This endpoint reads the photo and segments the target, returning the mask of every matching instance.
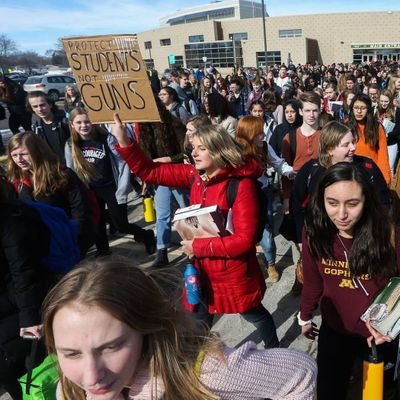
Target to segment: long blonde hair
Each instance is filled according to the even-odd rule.
[[[208,151],[211,158],[217,168],[225,168],[228,164],[235,168],[244,162],[241,148],[237,142],[231,137],[225,129],[217,125],[206,125],[198,128],[193,136],[199,138],[201,142]]]
[[[203,386],[199,378],[200,370],[198,366],[199,354],[211,354],[222,358],[220,339],[206,332],[205,327],[192,319],[189,314],[171,299],[171,294],[167,295],[167,291],[155,278],[160,279],[159,272],[153,275],[135,266],[132,261],[126,258],[108,258],[101,260],[91,260],[81,264],[68,273],[48,294],[43,305],[43,319],[46,343],[49,352],[56,352],[53,328],[54,317],[59,310],[73,302],[89,307],[98,307],[144,336],[141,361],[150,368],[152,399],[157,398],[157,377],[162,379],[162,385],[165,389],[164,400],[208,400],[219,399]],[[60,376],[65,400],[86,400],[84,390],[69,380],[60,369]]]
[[[69,147],[70,145],[74,169],[77,174],[81,180],[87,184],[89,184],[96,179],[97,175],[94,165],[90,163],[85,159],[81,149],[80,144],[82,140],[78,133],[74,128],[72,124],[75,118],[79,115],[88,115],[85,109],[81,108],[74,108],[70,113],[70,132],[71,136],[68,142]],[[98,136],[99,134],[97,131],[96,127],[92,126],[92,132],[93,136]]]
[[[392,75],[389,75],[389,79],[387,89],[390,90],[394,97],[398,97],[399,95],[400,94],[398,88],[396,91],[396,81],[400,79],[400,77],[394,74],[390,74]]]
[[[54,153],[43,139],[31,132],[23,132],[12,136],[8,144],[7,150],[8,156],[7,165],[8,175],[11,181],[16,181],[20,182],[24,179],[28,180],[32,185],[34,197],[41,196],[51,195],[60,190],[64,190],[68,184],[68,177],[66,171],[61,165]],[[29,153],[32,163],[32,171],[23,171],[13,160],[10,153],[21,147],[25,147]]]

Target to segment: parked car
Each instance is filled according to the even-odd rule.
[[[49,95],[54,101],[58,101],[60,97],[64,97],[65,87],[67,85],[76,85],[75,79],[67,75],[51,74],[44,74],[46,75],[32,76],[28,78],[24,85],[24,90],[29,93],[30,92],[39,90]]]
[[[28,75],[24,73],[14,72],[15,73],[11,73],[5,74],[5,76],[16,82],[21,85],[25,85],[24,84],[28,78]]]

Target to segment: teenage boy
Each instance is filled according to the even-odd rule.
[[[65,146],[66,142],[70,136],[68,125],[66,121],[64,111],[59,110],[51,98],[48,97],[45,93],[38,91],[33,91],[27,95],[27,109],[33,114],[32,123],[32,131],[42,137],[47,143],[57,156],[59,160],[62,164],[65,164]]]
[[[246,100],[243,93],[242,93],[240,81],[236,80],[232,80],[229,86],[229,90],[228,101],[231,102],[235,111],[237,118],[239,118],[245,115],[246,113],[245,108]]]
[[[302,166],[310,160],[318,158],[318,151],[320,132],[319,119],[321,111],[321,107],[322,99],[316,92],[304,92],[300,97],[300,114],[303,118],[303,124],[298,128],[294,134],[289,133],[284,136],[282,144],[282,155],[289,165],[292,165],[294,172],[299,171]],[[293,182],[282,176],[283,206],[284,213],[289,213],[289,201]],[[301,293],[302,285],[298,282],[296,277],[295,282],[292,288],[292,292],[297,293]],[[299,243],[299,248],[301,252],[301,246]],[[297,262],[301,264],[301,259]],[[297,268],[301,268],[298,264]]]

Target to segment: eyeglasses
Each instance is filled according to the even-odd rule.
[[[353,110],[358,111],[364,111],[368,109],[367,107],[353,107]]]

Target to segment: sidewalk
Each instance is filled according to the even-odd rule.
[[[282,347],[289,347],[305,351],[315,357],[316,353],[316,342],[307,339],[300,335],[300,328],[297,323],[296,317],[300,297],[292,294],[291,289],[294,279],[295,268],[292,258],[292,247],[297,261],[298,255],[294,247],[280,235],[275,237],[277,248],[277,268],[281,276],[280,281],[273,284],[266,280],[267,288],[263,303],[273,316]],[[262,343],[253,326],[238,315],[215,316],[213,329],[221,334],[222,339],[230,346],[237,346],[249,340],[254,340],[261,349]],[[142,244],[135,243],[132,239],[125,236],[113,237],[109,240],[114,254],[126,256],[135,260],[137,264],[145,268],[151,265],[154,257],[147,255]],[[137,223],[142,227],[155,229],[155,224],[144,224],[141,198],[129,202],[128,208],[130,221]],[[168,254],[171,264],[183,268],[185,258],[179,246],[180,238],[174,230],[172,236],[173,245]],[[258,246],[258,257],[263,270],[265,263],[262,248]],[[320,318],[316,317],[316,323],[320,324]],[[276,226],[280,222],[278,216]]]

